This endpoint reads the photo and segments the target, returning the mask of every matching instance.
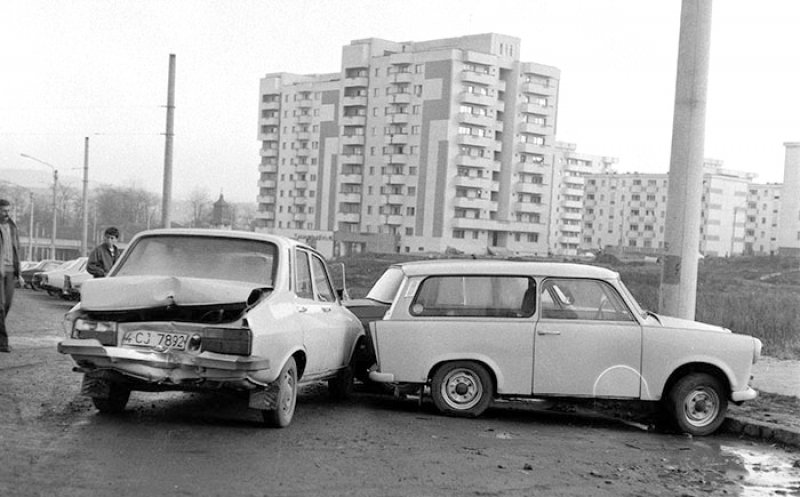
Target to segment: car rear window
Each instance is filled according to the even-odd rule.
[[[277,264],[277,249],[274,244],[262,241],[219,237],[177,236],[153,236],[141,238],[127,250],[124,259],[113,276],[138,276],[147,275],[188,277],[248,282],[270,287],[274,280],[275,268]]]
[[[515,318],[532,316],[535,311],[535,281],[531,278],[523,276],[466,275],[462,276],[431,276],[422,281],[411,305],[410,314],[416,316],[479,317],[506,317]]]

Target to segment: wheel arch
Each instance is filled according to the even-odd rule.
[[[730,381],[726,373],[719,367],[712,364],[700,362],[691,362],[683,365],[679,367],[670,375],[665,384],[661,396],[662,400],[665,400],[676,383],[682,378],[692,373],[706,373],[720,381],[727,397],[730,397],[731,387]]]
[[[492,382],[492,396],[496,398],[498,395],[499,386],[498,385],[498,376],[496,370],[488,361],[482,360],[482,358],[468,357],[455,357],[453,358],[441,359],[432,366],[429,371],[427,377],[427,382],[430,383],[438,370],[446,364],[454,362],[472,362],[481,365],[486,370],[490,377]]]

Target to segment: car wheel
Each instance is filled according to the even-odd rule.
[[[52,297],[59,296],[59,292],[55,290],[48,289],[47,291],[48,295]]]
[[[350,364],[346,367],[339,371],[335,377],[328,380],[329,397],[334,400],[346,400],[352,394],[354,382],[354,362],[351,358]]]
[[[297,393],[297,367],[294,357],[290,357],[280,373],[276,381],[278,386],[277,395],[277,407],[274,409],[262,411],[262,415],[264,424],[271,427],[282,428],[288,426],[292,421],[296,405]]]
[[[479,416],[488,408],[492,400],[494,387],[491,377],[484,366],[477,363],[466,361],[456,361],[444,365],[437,370],[432,379],[431,394],[435,405],[439,411],[449,415],[471,417]]]
[[[728,401],[720,381],[711,375],[704,373],[691,373],[678,380],[669,393],[668,402],[668,407],[677,428],[682,432],[697,436],[709,435],[718,429],[724,420]]]
[[[131,393],[131,389],[118,383],[110,383],[110,389],[108,398],[104,398],[92,397],[92,401],[95,406],[101,413],[108,414],[114,414],[121,413],[125,409]]]

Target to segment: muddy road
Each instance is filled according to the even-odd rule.
[[[398,399],[360,389],[347,403],[332,402],[322,384],[302,388],[293,424],[282,430],[260,428],[256,411],[247,411],[245,401],[229,396],[179,393],[157,394],[134,392],[125,414],[114,416],[99,415],[88,400],[79,396],[80,375],[71,372],[71,359],[56,353],[55,345],[62,335],[60,318],[70,305],[39,292],[19,290],[9,320],[13,353],[0,355],[0,496],[189,496],[283,496],[306,495],[375,496],[523,496],[800,495],[800,454],[726,436],[694,438],[648,431],[639,426],[592,414],[532,410],[523,405],[502,405],[476,420],[440,417],[426,401],[421,407],[415,399]]]

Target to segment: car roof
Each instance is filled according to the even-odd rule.
[[[406,275],[410,276],[450,274],[522,274],[547,277],[576,277],[606,279],[618,279],[618,273],[602,267],[571,263],[498,260],[447,259],[445,260],[431,260],[400,263],[393,265],[401,268]]]
[[[163,228],[144,231],[137,234],[132,238],[131,242],[139,238],[150,236],[178,235],[183,236],[209,237],[224,238],[245,239],[270,242],[275,243],[280,246],[293,246],[302,247],[314,251],[315,249],[306,244],[284,236],[260,232],[214,229],[178,228]]]

